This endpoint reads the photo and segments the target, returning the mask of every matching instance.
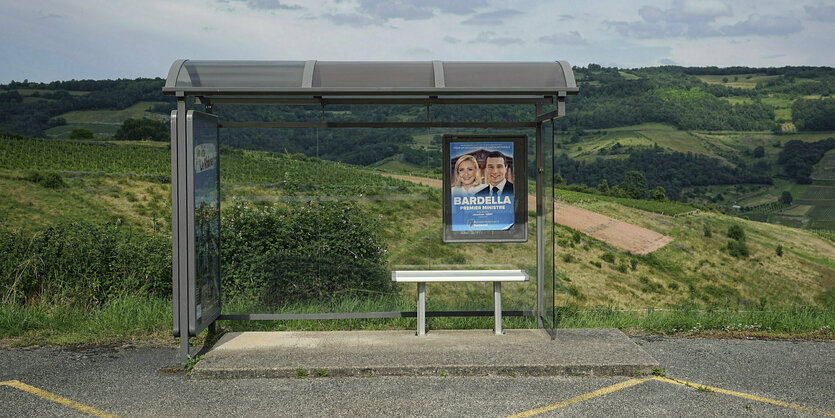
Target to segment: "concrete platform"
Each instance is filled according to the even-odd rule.
[[[505,335],[494,335],[492,330],[437,330],[419,338],[412,331],[253,332],[229,333],[223,336],[193,369],[192,378],[275,378],[365,376],[391,375],[395,376],[554,375],[632,376],[650,373],[653,367],[658,367],[658,362],[617,329],[559,329],[555,341],[543,330],[507,330]]]

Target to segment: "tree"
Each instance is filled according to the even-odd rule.
[[[784,204],[790,204],[793,202],[793,198],[790,192],[788,191],[783,191],[780,198],[780,202]]]
[[[627,171],[624,175],[624,179],[621,186],[626,192],[628,196],[637,199],[643,199],[647,192],[648,183],[645,176],[641,172],[632,170],[634,171]]]
[[[759,146],[755,148],[753,152],[753,156],[756,158],[760,158],[764,157],[764,148],[763,146]]]
[[[90,130],[85,128],[73,128],[69,136],[70,139],[91,139],[94,137],[94,133]]]
[[[609,192],[609,185],[607,180],[606,179],[602,179],[597,188],[600,192],[605,194]]]
[[[783,253],[783,249],[782,245],[778,245],[775,250],[776,255],[780,257],[782,257]]]
[[[664,188],[660,186],[658,186],[653,190],[650,195],[651,199],[656,201],[667,202],[668,200]]]
[[[140,140],[163,141],[168,141],[170,137],[169,127],[165,123],[151,119],[127,119],[117,131],[113,138],[117,140]]]

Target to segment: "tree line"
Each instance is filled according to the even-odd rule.
[[[161,89],[165,81],[157,78],[151,79],[88,80],[45,83],[22,83],[12,82],[5,86],[0,86],[6,92],[0,92],[0,131],[21,134],[36,137],[44,137],[48,128],[63,125],[67,122],[57,116],[75,110],[121,110],[141,101],[168,101],[173,102],[174,98],[163,96]],[[25,101],[17,90],[21,88],[54,90],[46,93],[35,92],[31,96],[39,100]],[[70,89],[84,88],[87,93],[80,95],[69,94]]]
[[[750,167],[744,166],[732,167],[715,158],[697,154],[677,152],[665,152],[659,147],[648,149],[640,149],[633,151],[626,159],[605,159],[599,158],[591,162],[571,159],[567,154],[560,154],[555,159],[555,170],[567,184],[582,184],[588,187],[596,187],[605,181],[609,184],[623,184],[627,173],[631,171],[643,174],[647,183],[645,189],[650,190],[661,186],[668,197],[674,200],[680,199],[681,192],[685,187],[712,185],[720,185],[744,183],[771,184],[770,167]],[[630,183],[634,183],[634,175]]]
[[[785,173],[790,177],[800,184],[812,184],[811,174],[813,170],[813,166],[819,162],[826,152],[835,147],[835,138],[831,138],[809,143],[798,140],[788,141],[778,156],[778,164],[782,165]]]

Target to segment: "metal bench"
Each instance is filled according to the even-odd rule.
[[[408,282],[416,282],[418,295],[417,308],[417,335],[422,336],[426,334],[425,327],[425,322],[426,311],[425,307],[426,297],[426,282],[493,282],[494,292],[494,331],[496,335],[502,335],[501,282],[524,282],[530,280],[529,275],[522,270],[402,270],[400,271],[392,271],[392,280],[399,283]]]

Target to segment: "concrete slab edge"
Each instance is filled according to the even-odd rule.
[[[491,366],[469,365],[431,366],[401,366],[314,368],[303,367],[295,368],[216,368],[195,366],[190,376],[194,379],[238,379],[261,378],[295,378],[353,377],[398,376],[458,376],[462,377],[495,375],[516,377],[527,376],[627,376],[631,377],[649,375],[654,367],[660,367],[657,363],[647,364],[594,365],[523,365],[505,366],[499,365]]]

